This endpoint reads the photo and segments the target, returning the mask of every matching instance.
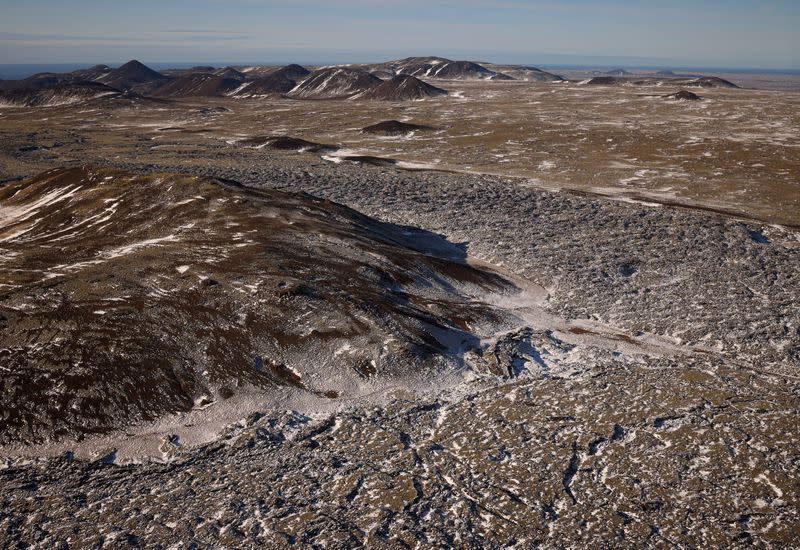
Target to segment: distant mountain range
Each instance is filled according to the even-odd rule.
[[[123,101],[135,101],[144,98],[167,99],[187,97],[285,97],[295,99],[346,99],[400,101],[418,100],[447,95],[447,91],[425,81],[462,81],[473,80],[494,81],[561,82],[563,77],[531,66],[499,65],[469,61],[454,61],[446,58],[431,56],[427,57],[412,57],[380,63],[323,67],[313,71],[296,64],[279,67],[224,67],[200,66],[184,69],[169,69],[159,72],[134,59],[116,68],[100,65],[64,73],[39,73],[23,79],[0,81],[0,106],[37,106],[69,104],[105,98]],[[645,85],[668,81],[679,85],[706,87],[736,87],[731,83],[720,78],[678,74],[663,70],[653,76],[634,77],[623,69],[616,69],[582,82],[591,85],[611,85],[624,84]]]
[[[631,77],[605,76],[598,76],[593,78],[584,80],[579,84],[595,86],[627,85],[642,86],[651,86],[668,84],[681,86],[709,88],[738,88],[739,86],[722,78],[710,76],[688,77],[663,77],[653,76]]]

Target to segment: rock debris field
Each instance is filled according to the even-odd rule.
[[[470,257],[512,280],[534,281],[548,292],[542,310],[571,323],[553,328],[519,325],[482,342],[479,351],[464,352],[463,377],[447,385],[417,383],[412,389],[387,376],[381,399],[358,398],[331,410],[293,410],[267,404],[226,427],[221,438],[198,446],[184,446],[179,435],[165,438],[158,456],[123,459],[112,446],[88,460],[69,450],[48,458],[8,456],[1,471],[0,539],[20,547],[251,547],[270,546],[410,548],[449,547],[583,547],[600,539],[613,546],[793,546],[798,540],[799,391],[798,362],[798,236],[794,231],[699,211],[651,206],[527,189],[503,178],[406,171],[353,164],[330,164],[275,152],[251,168],[182,168],[186,174],[237,181],[257,189],[302,191],[338,202],[392,224],[412,225],[464,245]],[[115,167],[132,172],[177,171],[179,166],[123,164]]]

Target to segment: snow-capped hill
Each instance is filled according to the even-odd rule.
[[[566,80],[562,76],[552,73],[543,70],[535,67],[512,65],[499,65],[487,64],[485,67],[500,74],[506,75],[514,80],[527,81],[550,82],[558,82]]]
[[[315,71],[286,95],[296,99],[332,99],[353,97],[374,88],[382,83],[380,79],[362,70],[340,67],[330,67]]]
[[[476,63],[468,61],[453,61],[448,59],[436,57],[413,57],[387,63],[387,67],[391,68],[396,74],[405,74],[421,78],[461,80],[487,80],[498,76],[498,73]]]

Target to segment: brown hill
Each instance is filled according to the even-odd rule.
[[[566,80],[562,76],[539,69],[535,67],[511,65],[486,65],[487,68],[502,74],[507,75],[515,80],[545,82],[558,82]]]
[[[216,97],[225,96],[242,86],[242,81],[209,73],[193,73],[180,76],[165,83],[151,91],[149,96],[165,98],[188,97]]]
[[[225,78],[238,80],[242,81],[248,78],[246,74],[234,68],[230,67],[224,67],[226,68],[219,69],[214,72],[215,75]]]
[[[97,82],[87,81],[83,82],[60,82],[54,85],[35,88],[19,88],[8,90],[0,90],[0,107],[42,107],[67,105],[79,103],[103,97],[118,96],[122,95],[118,90]]]
[[[385,81],[361,94],[354,96],[358,99],[390,101],[400,101],[417,100],[444,95],[448,93],[446,90],[430,85],[415,77],[404,74],[400,74],[389,80]]]
[[[474,62],[466,61],[453,61],[445,58],[435,57],[412,57],[389,62],[382,65],[398,74],[406,74],[420,78],[436,78],[461,80],[490,79],[500,77],[500,74]]]
[[[463,329],[500,319],[480,298],[490,291],[513,291],[512,285],[495,275],[466,265],[463,250],[431,233],[383,223],[337,204],[307,195],[255,189],[206,178],[163,174],[145,176],[84,167],[48,171],[30,180],[0,186],[0,239],[14,264],[1,263],[0,344],[3,370],[0,397],[0,444],[36,442],[110,432],[249,393],[267,404],[276,390],[326,398],[370,392],[387,377],[395,382],[402,376],[430,377],[432,373],[461,366],[463,351],[479,346],[479,339]]]
[[[251,97],[277,95],[284,94],[295,88],[297,82],[279,74],[270,75],[259,77],[243,83],[232,95],[236,97]]]
[[[296,99],[327,99],[346,98],[361,94],[381,84],[382,80],[364,71],[355,69],[339,67],[330,67],[315,71],[286,95]]]
[[[273,72],[270,76],[281,77],[291,80],[299,80],[311,74],[311,71],[297,64],[291,64],[280,68]]]

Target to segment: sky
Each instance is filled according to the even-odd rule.
[[[588,0],[546,1],[425,0],[0,0],[0,64],[77,63],[116,65],[133,58],[148,63],[297,63],[316,64],[380,61],[414,55],[438,55],[458,59],[548,65],[567,65],[800,69],[800,0],[636,0],[596,1]]]

